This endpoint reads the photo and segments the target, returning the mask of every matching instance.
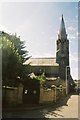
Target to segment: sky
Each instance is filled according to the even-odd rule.
[[[5,2],[0,5],[2,15],[1,13],[0,27],[0,30],[2,30],[11,34],[17,34],[17,36],[20,36],[21,40],[24,40],[25,42],[26,48],[29,52],[29,56],[36,57],[56,57],[56,42],[58,37],[58,33],[60,28],[61,18],[62,14],[63,14],[65,25],[69,41],[69,48],[70,60],[71,74],[73,78],[74,79],[78,79],[79,75],[78,77],[78,3],[76,2],[10,2]]]

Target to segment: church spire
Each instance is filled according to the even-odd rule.
[[[59,65],[59,75],[62,79],[66,79],[66,66],[69,66],[69,40],[67,39],[66,28],[65,30],[65,25],[63,17],[63,16],[62,14],[61,24],[58,36],[57,42],[57,46],[56,57],[56,61]]]
[[[63,17],[63,13],[62,15],[61,24],[60,26],[59,35],[58,34],[59,38],[60,39],[66,37],[67,37],[66,32],[65,25]]]

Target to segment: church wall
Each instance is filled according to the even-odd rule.
[[[42,74],[44,72],[47,78],[47,76],[58,76],[59,74],[59,67],[57,66],[31,66],[29,72],[29,73],[33,73],[32,72],[36,75]]]

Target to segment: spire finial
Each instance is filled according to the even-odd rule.
[[[62,21],[64,21],[63,18],[63,13],[62,16]]]

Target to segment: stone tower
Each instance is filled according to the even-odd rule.
[[[69,40],[67,39],[66,28],[65,30],[65,25],[63,17],[63,16],[62,14],[61,24],[58,36],[57,45],[56,58],[56,63],[60,64],[59,65],[59,74],[62,79],[66,79],[66,66],[69,66]]]

